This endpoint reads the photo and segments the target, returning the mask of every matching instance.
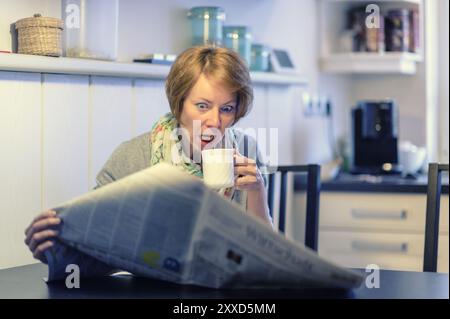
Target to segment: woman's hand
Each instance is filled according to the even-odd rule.
[[[44,263],[47,263],[44,253],[46,250],[53,246],[54,242],[51,240],[57,236],[58,236],[59,232],[55,229],[61,222],[61,220],[54,211],[46,211],[36,217],[28,227],[25,231],[25,243],[33,254],[33,257],[39,260]]]
[[[243,190],[247,191],[254,192],[264,191],[264,181],[260,171],[257,166],[256,161],[243,156],[236,151],[235,152],[235,170],[234,170],[236,178],[235,181],[235,188],[239,190]]]
[[[255,161],[243,156],[236,151],[235,156],[235,176],[237,176],[235,182],[235,188],[239,190],[243,190],[247,191],[247,211],[251,214],[259,218],[269,225],[272,229],[273,227],[269,212],[265,187],[262,175]]]

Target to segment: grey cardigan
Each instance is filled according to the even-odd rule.
[[[121,144],[116,148],[99,173],[96,178],[97,185],[95,189],[117,180],[151,166],[150,161],[151,150],[150,131]],[[261,167],[261,163],[256,141],[249,136],[241,132],[235,130],[236,139],[239,146],[239,152],[246,157],[256,160],[259,167]],[[247,208],[247,192],[236,190],[232,199],[235,202],[240,205],[246,210]]]

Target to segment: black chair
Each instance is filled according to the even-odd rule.
[[[441,192],[441,176],[444,171],[449,172],[449,164],[444,164],[430,163],[428,173],[427,199],[426,214],[425,244],[424,247],[424,257],[423,272],[436,272],[437,270],[438,249],[439,233],[440,198]]]
[[[313,250],[317,251],[318,245],[319,208],[320,184],[320,165],[311,164],[310,165],[290,166],[279,166],[276,171],[281,173],[280,192],[279,221],[279,230],[284,233],[285,229],[285,221],[287,206],[286,200],[287,198],[287,177],[288,173],[307,173],[306,203],[305,238],[305,245]],[[275,173],[269,175],[268,182],[268,204],[271,216],[273,218],[274,199],[275,187]]]

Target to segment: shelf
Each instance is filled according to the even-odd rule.
[[[341,54],[333,54],[327,57],[321,58],[321,67],[322,71],[330,73],[368,74],[415,74],[416,72],[417,63],[422,61],[422,57],[419,54],[407,53],[343,53]]]
[[[171,66],[159,65],[154,65],[139,63],[128,63],[104,61],[59,57],[60,58],[18,54],[4,54],[0,53],[0,71],[27,72],[44,73],[67,74],[89,75],[119,77],[138,78],[157,79],[164,80],[169,72]],[[261,72],[251,72],[252,81],[256,84],[287,85],[306,86],[308,81],[303,77],[299,75],[280,74]]]
[[[265,72],[250,72],[253,83],[261,84],[284,85],[288,85],[305,86],[309,83],[306,78],[300,75],[288,74],[281,74]]]

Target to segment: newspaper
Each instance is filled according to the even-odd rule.
[[[63,221],[56,246],[46,252],[49,271],[48,281],[66,278],[65,268],[68,263],[78,264],[81,273],[84,277],[106,275],[122,269],[133,274],[183,284],[189,284],[215,288],[334,288],[351,289],[359,286],[363,279],[361,274],[338,266],[320,257],[313,251],[301,244],[287,239],[256,218],[248,215],[241,207],[206,187],[202,180],[167,164],[158,164],[69,201],[54,209]]]

